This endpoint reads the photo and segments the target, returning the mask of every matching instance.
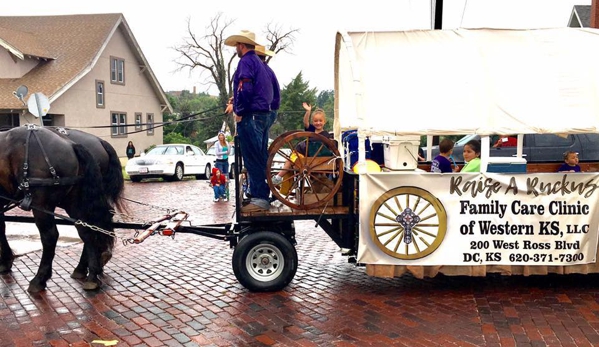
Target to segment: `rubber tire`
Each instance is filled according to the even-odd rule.
[[[133,182],[137,182],[135,183],[141,182],[142,178],[137,176],[130,176],[130,180]]]
[[[234,249],[232,262],[234,274],[239,282],[247,289],[254,292],[262,292],[279,291],[286,287],[293,279],[297,270],[298,260],[296,249],[288,239],[280,234],[268,231],[261,231],[252,233],[242,238]],[[260,245],[268,245],[277,249],[283,256],[284,263],[283,269],[277,278],[267,281],[261,281],[252,277],[246,265],[246,260],[253,248]]]
[[[211,173],[211,168],[210,164],[207,164],[205,168],[204,174],[200,175],[201,178],[206,179],[210,179]],[[197,175],[196,178],[198,177]]]
[[[180,164],[177,164],[175,169],[175,173],[171,178],[169,181],[180,181],[183,179],[184,175],[184,170],[182,164],[178,163]]]

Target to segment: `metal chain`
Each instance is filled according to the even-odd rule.
[[[135,234],[134,238],[128,238],[121,237],[116,235],[117,234],[113,231],[109,231],[101,228],[94,225],[91,225],[87,223],[80,220],[76,220],[74,224],[83,226],[95,231],[103,233],[111,237],[120,239],[124,246],[126,246],[129,244],[134,244],[134,239],[138,235],[138,231],[135,232]]]
[[[172,212],[176,211],[180,211],[182,209],[174,208],[166,208],[158,206],[145,203],[133,200],[126,198],[123,199],[125,200],[145,206],[149,207],[151,209],[166,211],[168,215],[169,214]]]
[[[109,211],[113,214],[113,218],[115,218],[119,221],[130,222],[140,223],[138,224],[147,225],[151,223],[138,218],[134,216],[112,210]]]
[[[74,224],[76,225],[80,225],[84,227],[86,227],[94,231],[97,231],[105,234],[112,237],[117,237],[115,232],[113,231],[106,230],[94,225],[91,225],[87,223],[80,220],[76,220]]]

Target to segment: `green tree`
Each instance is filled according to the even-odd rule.
[[[303,118],[305,111],[302,105],[304,101],[315,106],[317,99],[316,94],[318,90],[309,87],[309,83],[303,80],[302,72],[300,72],[290,83],[282,88],[281,93],[281,104],[276,122],[271,128],[270,135],[273,138],[287,131],[294,130],[303,130]]]
[[[187,138],[183,136],[179,133],[172,132],[170,133],[165,135],[164,138],[164,142],[165,144],[176,143],[188,143],[190,142],[189,138]]]
[[[175,96],[169,95],[169,100],[174,109],[174,114],[165,116],[165,122],[173,121],[173,124],[165,125],[164,134],[164,143],[171,143],[182,141],[203,147],[203,141],[216,135],[221,128],[223,120],[226,118],[221,107],[218,102],[218,98],[203,93],[197,94],[192,94],[187,91],[183,91],[180,96]]]
[[[333,128],[334,108],[334,90],[326,90],[322,91],[318,94],[317,101],[317,106],[325,111],[327,117],[327,121],[325,125],[325,130],[330,132]]]

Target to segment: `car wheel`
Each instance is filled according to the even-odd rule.
[[[133,182],[141,182],[142,178],[137,176],[130,176],[130,180]]]
[[[184,173],[183,167],[182,164],[177,164],[176,168],[175,169],[175,173],[172,177],[172,180],[175,181],[180,181],[183,179]]]
[[[261,231],[252,233],[241,239],[234,250],[232,263],[235,276],[242,285],[249,290],[262,292],[269,291],[277,291],[282,289],[289,284],[295,275],[297,270],[298,260],[296,249],[288,239],[280,234],[268,231]]]
[[[209,179],[211,175],[211,168],[210,164],[207,164],[205,168],[204,174],[202,176],[203,179]]]

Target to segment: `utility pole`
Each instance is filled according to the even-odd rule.
[[[443,0],[437,0],[435,1],[434,22],[434,27],[432,27],[436,30],[441,30],[442,28],[443,7]],[[593,0],[594,3],[597,0]]]
[[[434,30],[442,30],[443,7],[443,0],[435,0],[434,2],[435,6],[434,13],[434,27],[433,25]],[[432,146],[439,145],[440,140],[440,136],[433,136],[432,139]],[[595,1],[597,0],[592,0]]]
[[[592,0],[591,8],[590,21],[590,27],[593,28],[599,28],[599,21],[598,0]]]

